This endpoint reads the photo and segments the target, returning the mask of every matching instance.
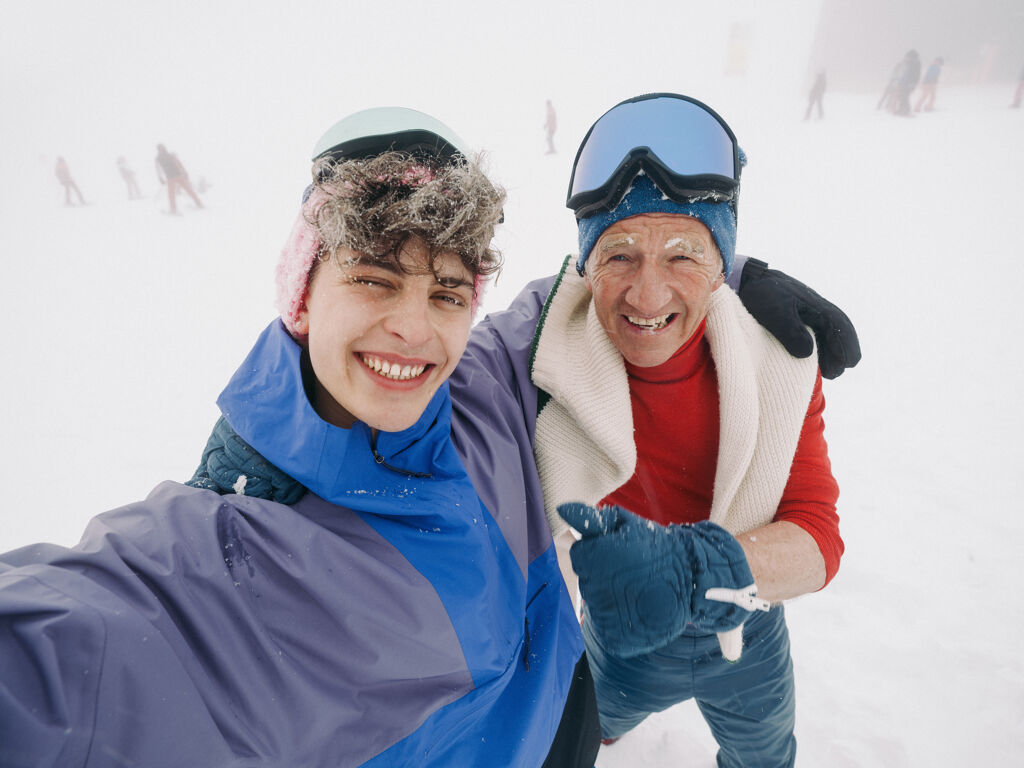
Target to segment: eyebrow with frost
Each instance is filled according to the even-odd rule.
[[[599,249],[602,254],[608,251],[634,245],[636,241],[632,235],[615,235],[606,239],[602,239]]]
[[[670,251],[674,250],[681,251],[694,260],[703,263],[710,263],[716,255],[715,249],[709,254],[704,241],[700,238],[694,235],[683,235],[668,238],[665,243],[665,250]]]
[[[664,244],[664,251],[679,250],[695,261],[703,263],[711,263],[714,254],[709,255],[703,241],[697,236],[688,233],[668,237]],[[636,244],[636,236],[627,233],[625,234],[615,234],[600,242],[599,251],[601,255],[623,248],[629,247]]]

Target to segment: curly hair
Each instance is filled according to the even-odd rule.
[[[405,270],[399,257],[407,241],[414,237],[423,241],[429,250],[432,271],[436,258],[443,253],[454,253],[474,277],[495,274],[501,267],[501,254],[491,243],[496,225],[501,221],[506,192],[489,180],[482,170],[480,158],[440,161],[399,152],[388,152],[366,158],[335,160],[324,158],[313,165],[314,193],[321,200],[307,213],[307,222],[316,230],[321,245],[317,258],[320,262],[333,258],[341,246],[375,261],[389,262]]]

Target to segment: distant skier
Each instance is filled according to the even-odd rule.
[[[126,159],[121,155],[117,160],[117,166],[120,173],[126,184],[128,196],[129,200],[140,199],[142,196],[136,180],[136,174],[127,164]]]
[[[910,96],[920,80],[921,72],[921,67],[919,55],[915,49],[907,52],[901,64],[896,86],[895,98],[890,102],[891,111],[898,116],[910,116]]]
[[[556,152],[553,142],[553,137],[557,128],[557,117],[555,109],[550,99],[546,101],[546,117],[544,125],[547,143],[548,148],[546,154],[555,154]]]
[[[168,152],[163,144],[157,144],[156,164],[157,176],[161,184],[166,184],[168,189],[169,210],[170,214],[177,214],[176,195],[179,188],[185,191],[193,200],[199,209],[204,207],[201,201],[192,186],[184,166],[175,154]]]
[[[73,205],[71,196],[72,189],[77,196],[80,205],[86,204],[82,195],[77,185],[71,176],[67,163],[63,157],[58,157],[56,162],[55,173],[58,179],[63,186],[65,191],[65,205],[69,206]]]
[[[824,115],[823,110],[823,96],[826,89],[826,79],[825,70],[823,69],[818,72],[810,91],[808,106],[804,118],[805,121],[810,118],[813,107],[817,105],[818,119],[822,119]]]
[[[928,67],[922,80],[920,96],[915,107],[915,111],[932,111],[934,104],[936,94],[937,84],[944,61],[942,57],[936,57]]]

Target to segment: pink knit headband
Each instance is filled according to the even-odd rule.
[[[304,306],[311,271],[321,245],[317,232],[309,222],[315,211],[327,198],[323,192],[315,188],[303,204],[280,256],[275,272],[275,280],[277,292],[276,307],[286,327],[293,337],[300,338],[304,335],[297,330],[299,314]],[[474,317],[477,311],[485,289],[486,277],[478,273],[474,281],[474,289],[471,309]]]

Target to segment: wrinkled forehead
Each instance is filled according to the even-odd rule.
[[[603,232],[600,239],[623,238],[636,240],[642,237],[653,237],[659,239],[671,239],[681,241],[700,239],[713,242],[711,234],[705,224],[696,218],[682,214],[664,213],[651,213],[624,218],[614,223]]]

